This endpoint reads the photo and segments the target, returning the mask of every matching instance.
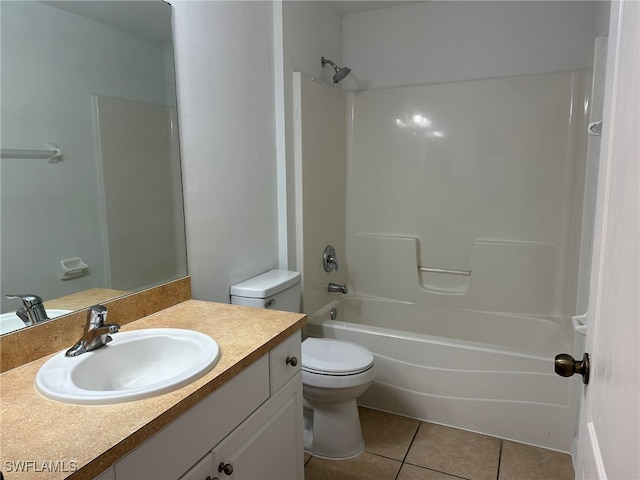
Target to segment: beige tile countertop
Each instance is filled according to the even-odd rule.
[[[92,288],[62,297],[49,300],[43,302],[45,309],[57,309],[70,310],[74,311],[89,307],[93,305],[100,304],[112,299],[124,296],[130,293],[126,291],[101,288]]]
[[[228,381],[302,327],[307,320],[304,314],[281,312],[192,300],[184,302],[123,326],[121,331],[166,327],[191,329],[210,335],[218,342],[221,350],[220,360],[210,372],[186,386],[169,393],[146,399],[118,404],[91,406],[65,404],[44,398],[35,390],[34,381],[37,371],[50,356],[37,360],[4,373],[0,377],[0,469],[7,480],[46,479],[91,479]]]

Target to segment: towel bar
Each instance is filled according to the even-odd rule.
[[[472,271],[468,270],[452,269],[418,266],[418,270],[421,271],[433,273],[441,273],[459,275],[470,276]]]

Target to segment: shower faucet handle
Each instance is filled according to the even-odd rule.
[[[334,270],[338,271],[338,262],[336,256],[334,247],[328,244],[325,248],[323,255],[323,265],[325,272],[330,272]]]

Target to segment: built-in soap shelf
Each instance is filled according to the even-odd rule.
[[[67,280],[83,276],[89,274],[89,266],[79,257],[75,257],[73,258],[65,259],[60,261],[61,271],[61,280]]]

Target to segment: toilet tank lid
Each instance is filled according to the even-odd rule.
[[[291,271],[274,269],[232,286],[229,293],[234,296],[253,298],[267,298],[283,291],[299,283],[300,281],[300,273]]]

